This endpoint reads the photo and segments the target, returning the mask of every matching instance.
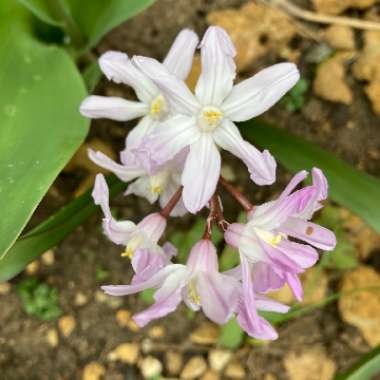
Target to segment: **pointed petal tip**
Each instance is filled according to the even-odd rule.
[[[218,41],[218,45],[223,49],[224,53],[232,57],[236,56],[236,50],[231,40],[229,35],[226,30],[219,26],[210,26],[206,31],[200,44],[200,48],[208,44],[215,44],[216,41]]]
[[[107,78],[109,80],[113,80],[117,83],[121,82],[120,81],[120,76],[116,75],[117,66],[122,65],[126,65],[129,59],[127,54],[121,52],[115,51],[109,51],[103,54],[102,54],[98,61],[101,70]]]

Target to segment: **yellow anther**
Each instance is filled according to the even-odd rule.
[[[127,247],[125,251],[121,253],[121,256],[124,257],[129,257],[131,259],[133,258],[134,252],[132,249]]]
[[[278,233],[280,234],[275,235],[272,233],[263,229],[255,228],[255,231],[258,236],[264,241],[273,247],[277,247],[281,241],[285,236],[283,233]]]
[[[142,236],[140,235],[135,235],[135,236],[131,238],[127,244],[125,251],[120,255],[123,257],[129,257],[131,260],[137,248],[142,244],[143,240]]]
[[[202,109],[202,110],[199,115],[198,120],[198,125],[202,132],[212,132],[219,124],[223,117],[223,112],[218,109],[218,108],[211,106],[207,106]]]
[[[200,296],[197,291],[196,289],[196,285],[194,279],[193,282],[192,280],[188,286],[189,296],[189,297],[195,304],[200,305],[201,300]]]
[[[222,112],[221,111],[209,110],[210,111],[205,111],[203,112],[203,116],[211,126],[219,122],[222,116]]]
[[[165,187],[168,180],[169,175],[169,171],[164,170],[149,178],[150,184],[150,191],[154,194],[161,194]]]
[[[150,108],[150,113],[152,116],[156,116],[157,115],[161,112],[163,100],[162,96],[157,96],[152,102]]]

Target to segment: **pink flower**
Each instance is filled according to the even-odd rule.
[[[118,296],[133,294],[149,288],[158,288],[154,296],[155,303],[144,311],[136,315],[134,319],[139,326],[144,326],[152,320],[166,315],[174,311],[182,300],[193,310],[202,309],[208,318],[217,323],[222,324],[228,321],[237,307],[239,292],[239,282],[232,277],[218,272],[218,261],[215,246],[208,240],[201,240],[193,246],[188,259],[187,265],[175,264],[169,264],[164,267],[146,281],[136,284],[115,286],[111,285],[101,287],[108,294]]]
[[[264,112],[280,99],[299,80],[299,73],[294,64],[286,63],[275,65],[234,86],[233,81],[236,74],[234,59],[235,49],[227,33],[220,27],[209,27],[201,43],[202,71],[195,90],[195,97],[190,91],[184,82],[174,75],[163,65],[153,59],[135,56],[133,60],[144,73],[151,78],[164,95],[175,115],[154,129],[146,138],[145,145],[151,153],[151,158],[157,165],[172,158],[185,147],[190,146],[190,151],[186,161],[182,177],[184,204],[189,211],[195,213],[205,205],[215,191],[220,172],[221,163],[220,154],[217,147],[225,149],[243,160],[249,170],[252,180],[260,185],[272,184],[275,179],[276,163],[268,151],[260,152],[242,138],[234,122],[248,120]]]
[[[302,171],[296,174],[278,199],[256,207],[249,213],[249,221],[245,225],[237,223],[230,225],[225,235],[225,239],[229,244],[238,248],[241,255],[245,257],[248,261],[255,264],[255,286],[260,291],[273,290],[283,286],[286,281],[290,285],[297,299],[302,299],[302,288],[297,275],[313,265],[318,259],[318,253],[312,246],[325,250],[333,250],[336,244],[335,235],[329,230],[309,221],[315,212],[322,207],[321,201],[327,198],[327,180],[319,169],[314,168],[312,172],[313,178],[312,185],[293,192],[296,187],[307,175],[307,171]],[[304,244],[289,240],[289,236],[308,243]]]

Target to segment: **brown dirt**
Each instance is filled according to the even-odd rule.
[[[207,356],[207,348],[191,344],[188,336],[205,318],[199,314],[193,319],[188,318],[184,307],[166,318],[154,323],[166,327],[166,336],[156,342],[147,337],[147,329],[137,332],[118,326],[115,318],[116,310],[123,308],[134,312],[144,307],[143,302],[136,296],[124,297],[117,309],[96,299],[95,295],[101,284],[96,279],[96,268],[101,266],[109,272],[107,283],[126,283],[131,275],[129,262],[119,256],[120,249],[108,241],[101,233],[99,216],[94,216],[56,247],[56,262],[51,266],[42,266],[37,274],[38,278],[59,289],[61,306],[65,315],[73,315],[77,325],[69,338],[59,337],[59,345],[54,349],[47,344],[46,333],[51,328],[57,328],[57,322],[42,322],[24,314],[14,286],[27,275],[22,274],[13,280],[11,293],[0,297],[0,378],[6,380],[81,379],[83,367],[94,360],[106,366],[106,380],[141,379],[137,367],[107,361],[107,354],[122,342],[152,342],[151,353],[164,362],[164,351],[169,347],[181,351],[185,359],[196,354]],[[264,118],[274,123],[319,144],[361,169],[380,177],[380,157],[369,152],[380,151],[379,117],[375,117],[361,85],[349,78],[355,101],[349,106],[328,103],[308,92],[306,104],[300,113],[290,114],[280,106],[274,107]],[[287,380],[282,358],[289,352],[318,344],[323,345],[329,357],[337,363],[337,371],[345,370],[365,352],[369,349],[357,330],[341,321],[336,305],[332,305],[279,327],[280,340],[270,344],[257,346],[246,345],[237,352],[238,358],[247,371],[247,379],[263,379],[265,374],[272,373],[279,380]],[[246,2],[242,0],[159,0],[148,10],[110,33],[96,49],[97,53],[111,49],[162,58],[179,29],[189,26],[201,34],[207,26],[205,17],[210,10],[237,7]],[[62,174],[37,211],[31,225],[35,224],[68,200],[85,173],[79,172]],[[280,168],[279,181],[275,188],[259,190],[249,182],[243,166],[236,160],[226,155],[227,163],[238,173],[239,185],[245,186],[255,203],[276,193],[289,178],[289,174]],[[94,122],[90,135],[109,142],[116,152],[124,145],[125,127],[115,122],[100,120]],[[151,208],[144,200],[119,197],[113,203],[124,217],[139,220]],[[96,93],[130,95],[127,89],[101,81]],[[300,67],[305,77],[312,78],[316,67],[301,58]],[[89,301],[85,306],[75,306],[74,299],[78,292],[85,294]],[[226,214],[231,219],[239,211],[227,197]],[[302,57],[315,47],[315,42],[301,41]],[[175,227],[185,229],[192,219],[188,217],[175,223]],[[275,63],[275,57],[268,57],[259,65]],[[336,290],[336,280],[330,280],[330,291]]]

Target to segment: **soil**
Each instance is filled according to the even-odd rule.
[[[77,325],[69,337],[59,336],[58,346],[52,347],[46,338],[50,329],[58,329],[56,321],[42,322],[25,314],[15,288],[28,274],[23,273],[11,281],[12,288],[8,294],[0,296],[0,379],[9,380],[68,380],[81,379],[83,368],[93,360],[106,367],[106,380],[141,379],[141,374],[137,366],[108,361],[107,356],[119,343],[138,342],[147,351],[165,363],[164,354],[169,348],[180,352],[185,359],[197,354],[207,357],[208,350],[214,346],[202,346],[191,343],[189,334],[206,320],[201,313],[190,319],[185,308],[181,307],[174,313],[142,330],[135,332],[118,324],[115,316],[118,309],[127,309],[133,313],[147,305],[137,296],[124,297],[115,304],[98,296],[101,283],[128,283],[131,273],[129,261],[120,257],[120,248],[108,241],[101,231],[99,215],[95,215],[62,242],[55,250],[55,260],[52,266],[41,265],[35,276],[59,290],[60,305],[65,315],[73,316]],[[353,104],[349,106],[326,102],[309,92],[302,112],[288,113],[280,106],[275,107],[265,115],[265,119],[319,144],[362,170],[380,177],[380,157],[370,153],[380,150],[380,137],[377,129],[380,119],[373,112],[361,86],[352,81],[355,97]],[[338,373],[344,371],[370,349],[358,331],[341,321],[336,305],[333,304],[278,327],[280,339],[272,343],[260,345],[245,344],[235,354],[246,371],[246,379],[264,379],[269,372],[279,380],[288,379],[283,363],[284,356],[291,351],[301,351],[317,344],[325,348],[328,356],[336,363]],[[192,28],[201,35],[207,27],[206,16],[211,10],[236,7],[248,2],[241,0],[159,0],[151,8],[111,32],[96,49],[96,54],[109,50],[118,50],[162,59],[178,31],[184,27]],[[36,212],[31,224],[36,224],[70,199],[74,190],[87,173],[77,171],[61,174]],[[276,194],[290,178],[290,174],[280,167],[278,184],[270,189],[259,189],[251,184],[242,165],[226,154],[226,162],[237,174],[239,184],[250,194],[252,201],[257,202]],[[93,121],[89,139],[95,136],[111,145],[116,153],[123,147],[126,128],[119,123],[103,120]],[[120,211],[120,216],[137,221],[151,209],[148,203],[137,198],[120,196],[112,202]],[[127,89],[102,80],[96,90],[98,94],[131,96]],[[305,78],[311,78],[316,68],[301,57],[300,68]],[[148,334],[149,327],[164,326],[165,336],[159,339],[151,339]],[[227,196],[226,215],[231,220],[240,210]],[[193,222],[191,216],[175,222],[175,228],[185,230]],[[315,42],[303,40],[300,47],[304,56],[315,47]],[[74,301],[78,293],[83,293],[89,302],[78,307]],[[108,277],[100,282],[95,274],[100,267],[108,272]],[[330,292],[335,290],[337,281],[331,280],[329,287]],[[276,57],[267,57],[265,64],[274,64]],[[162,373],[169,377],[166,367]],[[168,230],[169,237],[174,227]]]

